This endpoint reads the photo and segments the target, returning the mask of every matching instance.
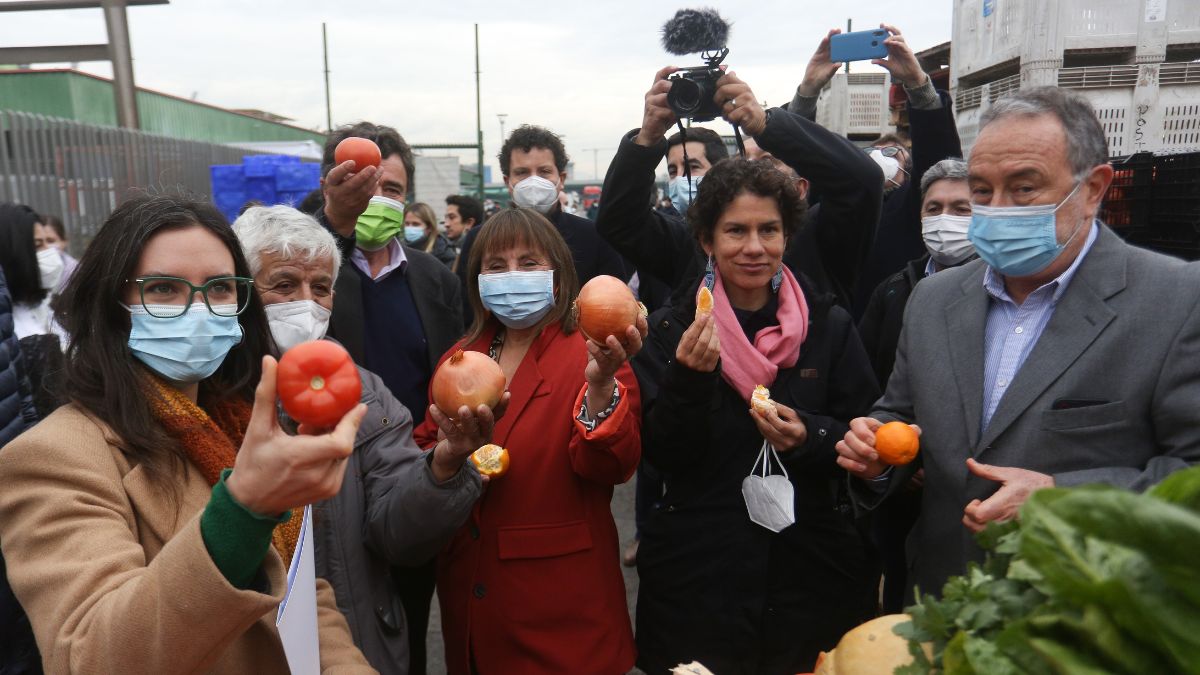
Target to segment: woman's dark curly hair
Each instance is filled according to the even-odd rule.
[[[705,174],[687,214],[697,240],[703,243],[711,240],[718,221],[731,202],[743,192],[774,199],[779,206],[784,236],[789,237],[798,229],[807,208],[807,202],[801,198],[793,179],[778,169],[769,161],[757,160],[753,161],[738,157],[733,157],[717,163]]]

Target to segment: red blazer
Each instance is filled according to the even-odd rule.
[[[511,457],[510,471],[487,486],[467,521],[439,556],[437,582],[449,675],[469,675],[472,657],[479,675],[506,674],[568,673],[624,674],[634,666],[635,651],[619,557],[619,541],[610,509],[613,487],[631,478],[640,458],[640,402],[636,379],[627,363],[616,374],[622,397],[615,411],[590,433],[576,419],[584,392],[587,351],[581,334],[564,335],[556,324],[546,327],[533,344],[509,384],[512,400],[494,431],[494,442],[508,449]],[[414,435],[421,448],[434,444],[438,430],[428,415]],[[466,348],[486,353],[495,331],[489,331]]]

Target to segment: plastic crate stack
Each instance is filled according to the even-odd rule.
[[[1140,154],[1113,161],[1115,175],[1101,210],[1101,219],[1133,244],[1192,260],[1200,259],[1200,153],[1161,155]]]
[[[315,163],[303,163],[298,157],[282,155],[252,155],[243,157],[243,164],[210,166],[213,201],[219,210],[232,222],[247,202],[255,201],[265,205],[283,204],[295,206],[320,185],[320,165]]]
[[[1153,155],[1149,153],[1140,153],[1121,159],[1112,161],[1114,176],[1101,208],[1100,219],[1111,227],[1126,235],[1147,228],[1149,224],[1153,175]]]

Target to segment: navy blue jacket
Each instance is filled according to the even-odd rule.
[[[12,314],[12,304],[3,270],[0,270],[0,448],[22,432],[28,426],[36,422],[37,418],[27,380],[21,369],[19,344],[14,331],[14,322]]]
[[[37,420],[27,380],[21,370],[19,344],[15,334],[11,300],[3,270],[0,268],[0,449]],[[3,558],[0,558],[0,637],[0,674],[41,673],[40,660],[28,620],[9,587],[4,572]]]

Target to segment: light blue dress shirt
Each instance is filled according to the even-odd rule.
[[[1094,244],[1099,232],[1098,225],[1093,221],[1085,245],[1069,268],[1056,278],[1035,290],[1019,305],[1008,295],[1002,276],[990,267],[985,271],[984,286],[990,298],[985,331],[985,367],[981,432],[986,429],[997,407],[1050,320],[1056,306],[1082,262]]]

